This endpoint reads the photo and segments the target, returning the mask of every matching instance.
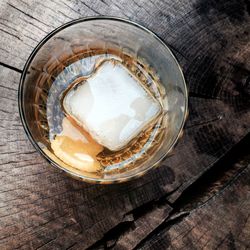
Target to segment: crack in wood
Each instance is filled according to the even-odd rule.
[[[155,235],[156,235],[164,229],[169,228],[174,225],[182,221],[185,217],[189,215],[189,213],[187,212],[183,213],[180,213],[179,215],[172,218],[168,217],[163,223],[159,224],[159,226],[155,228],[155,230],[151,232],[148,236],[141,240],[133,249],[135,250],[140,249],[142,245],[143,245],[150,239]]]
[[[189,211],[184,211],[177,213],[175,213],[174,209],[173,212],[174,214],[169,216],[166,221],[165,221],[161,224],[149,235],[144,239],[134,248],[133,247],[134,250],[139,249],[140,249],[150,240],[154,237],[165,231],[165,232],[172,229],[170,228],[175,225],[181,224],[181,221],[186,218],[184,217],[190,216],[198,209],[199,209],[203,206],[204,206],[210,201],[212,197],[205,201],[201,206],[198,206]],[[245,165],[247,166],[242,167],[241,172],[234,175],[230,180],[227,186],[225,186],[216,193],[213,197],[215,196],[219,196],[219,194],[223,193],[227,188],[232,182],[232,184],[237,181],[237,180],[241,175],[250,165]],[[171,239],[170,246],[171,242],[175,240],[179,237],[183,238],[187,235],[195,228],[196,228],[196,224],[190,224],[193,226],[189,228],[189,229],[185,231],[185,234],[180,234],[176,236],[176,238]],[[239,241],[243,243],[244,246],[245,242],[238,240]],[[200,236],[200,239],[204,234]],[[249,158],[248,161],[249,163]],[[206,242],[205,245],[207,244]]]
[[[104,246],[105,249],[110,249],[114,247],[118,239],[125,233],[131,229],[135,228],[135,221],[136,221],[145,215],[152,212],[153,210],[158,208],[159,207],[169,206],[170,208],[170,203],[168,202],[167,197],[177,191],[180,187],[179,185],[178,187],[159,198],[160,199],[150,201],[126,213],[122,222],[121,222],[117,225],[104,234],[103,238],[102,238],[86,249],[92,250],[95,249],[100,246]]]
[[[7,28],[14,30],[16,32],[20,32],[18,30],[12,27],[5,23],[1,22],[0,23],[0,24]],[[3,20],[7,21],[8,23],[8,20],[4,19],[2,19]],[[1,19],[0,17],[0,21]],[[18,39],[19,39],[19,38],[18,37]]]
[[[98,247],[103,245],[105,249],[109,249],[113,247],[116,243],[116,242],[120,235],[121,235],[131,228],[132,226],[133,228],[133,221],[124,221],[126,222],[121,222],[113,228],[111,229],[106,233],[105,233],[103,238],[96,242],[91,246],[86,249],[91,250],[93,250],[97,248]]]
[[[160,232],[164,229],[170,228],[173,225],[178,223],[189,214],[204,205],[215,196],[219,194],[244,171],[247,166],[246,163],[250,160],[250,156],[248,154],[248,150],[250,146],[250,133],[245,138],[232,149],[209,170],[205,173],[185,191],[182,194],[174,203],[170,203],[166,198],[171,194],[169,193],[157,200],[152,201],[128,212],[126,215],[131,214],[133,215],[133,220],[126,223],[122,222],[120,223],[105,234],[104,237],[88,248],[92,250],[102,246],[106,249],[110,249],[116,246],[116,244],[119,238],[134,227],[136,221],[143,216],[160,206],[169,205],[173,207],[173,208],[168,217],[143,239],[141,239],[134,249],[138,249],[147,241],[152,237]],[[174,190],[170,193],[176,192],[179,188],[179,187]],[[244,159],[239,163],[238,164],[239,159]],[[108,244],[111,240],[112,244]]]
[[[11,8],[15,9],[23,14],[28,17],[39,22],[40,23],[41,23],[46,26],[50,28],[52,27],[47,24],[36,18],[29,14],[25,12],[13,5],[9,3],[7,3]]]
[[[19,73],[22,73],[23,71],[13,66],[6,64],[2,62],[0,62],[0,66],[2,66],[15,71]],[[8,88],[10,87],[5,87]]]
[[[187,189],[183,192],[179,199],[178,199],[172,204],[173,208],[173,211],[171,211],[169,217],[147,237],[140,242],[135,249],[138,249],[150,239],[157,234],[163,230],[167,230],[173,225],[179,223],[181,219],[192,213],[197,209],[201,207],[206,205],[212,198],[218,195],[224,191],[232,182],[234,182],[249,165],[247,165],[250,159],[250,156],[248,150],[250,146],[250,133],[244,139],[231,150],[209,170],[200,178],[195,182]],[[238,164],[239,159],[244,159],[239,162]]]
[[[177,200],[173,203],[174,211],[175,213],[187,210],[189,211],[195,209],[200,206],[204,204],[226,186],[227,186],[232,179],[237,175],[241,173],[247,166],[246,162],[250,160],[249,150],[250,146],[250,132],[245,138],[234,147],[211,168],[206,172],[195,182],[187,188]],[[241,162],[238,160],[241,159]]]
[[[103,238],[96,242],[91,246],[87,249],[92,250],[102,245],[107,249],[114,247],[117,241],[120,237],[122,235],[126,232],[130,230],[131,228],[135,228],[135,224],[134,222],[146,214],[149,213],[159,206],[162,205],[160,206],[168,205],[168,200],[167,202],[166,197],[171,193],[168,193],[157,200],[153,200],[138,207],[126,213],[122,222],[121,222],[113,228],[108,231],[108,232],[104,234]]]
[[[0,32],[1,31],[7,34],[16,38],[21,41],[22,41],[22,39],[16,35],[13,34],[5,30],[0,28]]]

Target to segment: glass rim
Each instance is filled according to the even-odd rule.
[[[170,49],[164,41],[155,33],[142,25],[130,20],[123,18],[112,16],[90,16],[76,19],[68,22],[64,24],[53,30],[44,37],[36,46],[32,51],[27,60],[22,71],[21,77],[19,82],[18,95],[18,106],[20,118],[26,134],[29,140],[36,150],[53,166],[62,170],[67,174],[74,178],[85,182],[101,184],[106,184],[119,183],[131,180],[139,177],[143,175],[151,169],[159,165],[168,154],[172,151],[178,140],[182,135],[185,122],[188,115],[188,92],[186,82],[181,68],[176,58]],[[61,166],[48,156],[38,144],[34,138],[27,124],[24,112],[23,103],[23,87],[28,69],[37,53],[47,41],[59,32],[75,24],[83,22],[92,21],[95,20],[111,20],[128,24],[140,29],[144,31],[148,34],[152,36],[168,51],[175,62],[179,71],[180,72],[184,87],[184,99],[185,105],[183,118],[180,127],[178,134],[175,137],[173,141],[166,152],[153,164],[142,170],[134,174],[128,176],[115,178],[95,178],[82,175],[73,172]]]

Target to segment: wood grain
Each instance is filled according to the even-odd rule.
[[[204,249],[248,249],[250,245],[249,239],[250,227],[250,215],[249,211],[250,201],[250,180],[249,176],[250,170],[250,164],[244,170],[233,178],[230,184],[201,206],[193,210],[186,216],[182,217],[171,226],[166,226],[148,241],[138,247],[141,249]]]
[[[223,2],[194,0],[157,1],[133,0],[72,1],[2,0],[0,4],[0,77],[0,146],[1,150],[0,161],[0,249],[7,249],[76,249],[112,247],[119,249],[131,249],[135,247],[151,248],[180,248],[187,244],[191,249],[202,247],[206,240],[212,241],[205,246],[211,250],[225,237],[220,246],[226,249],[234,242],[236,247],[243,248],[249,246],[243,241],[250,237],[248,219],[249,201],[247,178],[248,168],[237,177],[232,185],[223,191],[218,191],[216,197],[205,205],[196,209],[183,219],[160,230],[160,236],[156,235],[158,226],[168,221],[181,194],[213,167],[219,159],[227,157],[230,151],[236,145],[249,133],[250,115],[250,105],[249,101],[250,89],[249,79],[250,75],[250,19],[248,2],[232,0]],[[183,68],[190,92],[190,116],[185,127],[184,136],[175,149],[174,154],[163,162],[161,166],[140,179],[119,185],[101,186],[86,184],[71,179],[58,170],[51,167],[34,149],[29,142],[24,132],[18,115],[17,98],[18,83],[23,66],[32,50],[43,37],[55,28],[72,19],[100,14],[124,17],[142,24],[151,29],[161,36],[174,52]],[[212,213],[219,204],[228,204],[225,197],[232,197],[232,210],[221,206],[216,213]],[[219,234],[215,239],[205,229]],[[194,231],[188,232],[197,221]],[[238,228],[243,227],[243,232],[239,234]],[[198,234],[203,231],[204,237]]]

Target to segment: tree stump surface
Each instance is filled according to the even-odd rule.
[[[1,0],[0,5],[0,170],[0,249],[180,249],[250,249],[250,243],[250,58],[250,4],[248,0],[227,0],[221,1],[209,0],[95,0]],[[131,182],[114,185],[93,185],[73,180],[62,172],[50,166],[34,149],[24,133],[18,113],[17,93],[20,76],[28,56],[41,39],[55,28],[71,20],[81,17],[103,15],[123,17],[139,23],[155,32],[169,45],[183,69],[189,90],[189,117],[186,123],[183,137],[179,142],[172,155],[162,162],[161,166],[151,171],[144,176]]]

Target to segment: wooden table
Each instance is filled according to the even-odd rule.
[[[217,1],[199,0],[104,0],[97,1],[84,0],[1,0],[0,5],[0,147],[0,174],[1,178],[0,193],[0,249],[103,249],[107,248],[122,249],[245,249],[250,248],[250,135],[250,24],[250,3],[246,0]],[[175,150],[173,155],[164,161],[160,167],[151,171],[145,176],[137,180],[117,185],[91,185],[74,180],[49,165],[34,149],[24,133],[18,113],[17,92],[20,77],[24,64],[32,50],[45,35],[62,24],[76,18],[96,15],[109,15],[123,17],[137,22],[153,30],[170,46],[183,68],[189,88],[190,101],[189,105],[190,115],[185,127],[184,135]]]

